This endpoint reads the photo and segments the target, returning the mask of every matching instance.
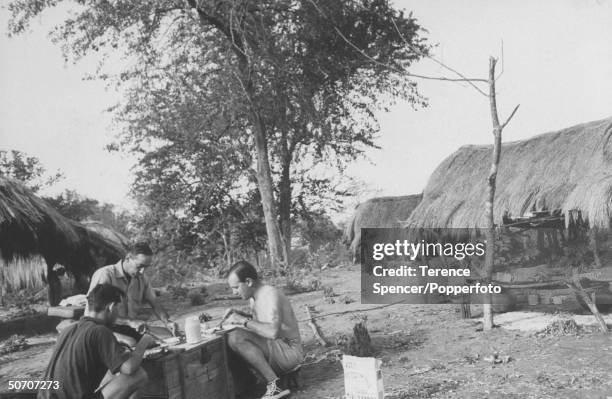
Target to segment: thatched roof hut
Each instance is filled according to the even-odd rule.
[[[0,177],[0,267],[2,268],[0,285],[5,289],[11,287],[16,288],[20,285],[38,286],[46,274],[51,291],[56,278],[52,272],[54,265],[61,264],[77,278],[81,283],[91,275],[95,269],[105,264],[115,262],[125,254],[126,238],[115,233],[116,237],[112,238],[111,230],[96,222],[82,224],[64,217],[19,182]],[[46,267],[46,273],[42,272],[41,259]]]
[[[612,217],[612,118],[576,125],[556,132],[543,134],[524,141],[510,142],[502,145],[494,208],[494,222],[501,226],[504,217],[516,218],[535,211],[557,211],[564,215],[566,225],[579,217],[593,227],[610,229]],[[484,212],[487,188],[487,177],[490,169],[492,146],[464,146],[443,161],[433,173],[424,191],[422,200],[410,217],[406,227],[421,228],[484,228],[486,224]]]
[[[415,195],[372,198],[360,204],[356,207],[353,215],[344,232],[344,241],[348,244],[354,259],[358,259],[360,249],[361,237],[361,228],[392,227],[402,227],[422,199],[421,193]]]

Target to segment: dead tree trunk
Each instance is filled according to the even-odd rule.
[[[495,245],[494,205],[497,175],[501,152],[501,144],[502,132],[504,128],[510,120],[518,108],[518,104],[504,124],[500,124],[498,114],[496,100],[495,73],[496,59],[490,56],[489,71],[489,99],[493,130],[494,141],[492,155],[490,171],[488,177],[488,183],[487,198],[485,207],[486,217],[486,248],[484,274],[485,284],[489,284],[492,279]],[[492,295],[489,291],[485,296],[483,308],[483,328],[485,331],[493,329]]]

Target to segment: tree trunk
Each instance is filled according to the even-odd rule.
[[[254,130],[253,128],[257,154],[257,174],[258,188],[260,192],[265,221],[268,240],[268,246],[273,269],[278,270],[281,264],[287,264],[282,246],[280,233],[277,224],[277,214],[275,205],[273,184],[267,149],[267,143],[265,135],[265,128],[261,119],[254,110]]]
[[[243,89],[249,105],[250,116],[257,157],[257,179],[264,215],[268,240],[268,247],[273,269],[278,270],[280,264],[286,263],[282,248],[274,197],[274,188],[268,154],[266,128],[256,105],[255,90],[253,86],[251,65],[245,51],[245,46],[239,33],[232,26],[230,17],[230,24],[226,23],[216,15],[209,14],[205,9],[201,8],[195,0],[187,0],[188,6],[196,10],[202,25],[215,27],[224,35],[231,44],[231,48],[237,59],[238,72],[237,77]]]
[[[290,155],[287,148],[283,148],[283,155],[282,168],[279,189],[279,217],[280,231],[284,247],[284,253],[287,263],[289,262],[289,257],[291,249],[291,201],[292,191],[290,175],[291,156]]]
[[[5,282],[2,271],[1,273],[0,271],[0,307],[4,307],[5,305]]]
[[[494,208],[494,204],[496,185],[496,180],[501,150],[501,139],[502,127],[499,122],[496,103],[495,82],[495,68],[496,60],[491,56],[489,68],[489,93],[491,114],[493,125],[494,142],[492,156],[491,166],[488,178],[488,185],[486,207],[486,220],[487,224],[486,233],[486,243],[485,266],[484,271],[485,284],[489,284],[492,279],[495,245]],[[492,329],[494,325],[492,307],[492,295],[489,291],[485,296],[485,302],[483,306],[483,329],[487,331]]]

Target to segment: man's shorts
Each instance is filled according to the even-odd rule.
[[[289,372],[302,363],[304,358],[302,346],[300,342],[294,340],[290,340],[286,338],[280,338],[276,339],[268,339],[267,343],[269,355],[268,362],[276,374],[283,374]]]

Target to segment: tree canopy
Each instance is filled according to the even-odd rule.
[[[395,72],[407,68],[429,51],[416,18],[393,9],[386,0],[346,0],[332,1],[310,0],[165,0],[161,1],[127,0],[80,0],[73,3],[68,18],[53,30],[52,39],[61,45],[67,59],[77,60],[93,53],[102,53],[103,65],[98,75],[109,79],[126,90],[125,100],[116,108],[122,147],[143,154],[135,189],[174,213],[201,206],[201,202],[222,204],[247,198],[259,198],[272,259],[286,262],[291,239],[291,215],[295,215],[297,199],[306,205],[308,196],[325,196],[325,192],[337,194],[328,176],[317,176],[317,165],[336,166],[340,171],[369,147],[374,147],[379,129],[375,113],[400,97],[417,106],[426,105],[408,75]],[[33,18],[67,0],[12,0],[8,7],[12,14],[9,30],[13,35],[24,32]],[[247,194],[255,186],[259,195]]]

